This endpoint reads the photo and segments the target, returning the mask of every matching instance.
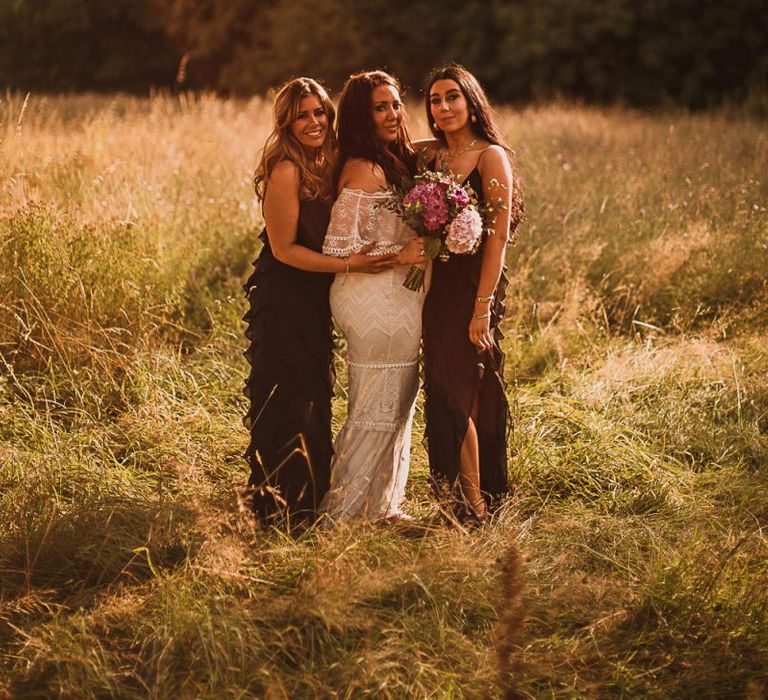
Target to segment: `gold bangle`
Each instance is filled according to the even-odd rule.
[[[486,312],[488,313],[477,315],[473,315],[472,319],[481,319],[490,318],[491,315],[490,312]]]
[[[345,263],[345,274],[349,274],[350,270],[349,254],[343,258],[343,259]]]
[[[490,295],[486,296],[477,296],[476,299],[479,302],[483,303],[487,303],[493,301],[494,295],[492,292]]]

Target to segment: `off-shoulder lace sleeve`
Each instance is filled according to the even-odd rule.
[[[357,252],[366,244],[375,240],[377,244],[370,254],[386,254],[399,251],[415,234],[400,220],[398,216],[383,206],[388,195],[384,193],[369,194],[358,190],[343,189],[334,204],[323,247],[323,254],[344,257]]]
[[[343,189],[333,206],[330,220],[323,245],[323,253],[330,256],[344,257],[356,252],[364,245],[358,225],[358,219],[360,211],[361,198],[354,191]]]

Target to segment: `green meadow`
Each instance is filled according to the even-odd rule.
[[[504,345],[512,422],[509,466],[514,493],[490,522],[474,532],[447,525],[430,496],[421,413],[417,420],[407,506],[416,526],[317,527],[301,534],[259,528],[238,498],[245,481],[243,283],[258,251],[261,217],[250,185],[256,152],[268,133],[270,112],[265,101],[159,95],[149,98],[4,94],[0,100],[0,698],[495,698],[765,698],[768,692],[768,133],[765,123],[724,113],[651,113],[561,105],[498,110],[526,194],[527,218],[507,256],[509,285]],[[335,431],[345,416],[344,347],[339,343]],[[413,105],[411,131],[425,136],[420,106]]]

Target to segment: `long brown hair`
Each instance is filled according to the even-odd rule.
[[[415,154],[407,128],[405,112],[403,113],[399,128],[397,141],[390,144],[383,144],[376,136],[376,129],[373,116],[372,93],[379,86],[391,86],[401,93],[401,86],[395,77],[381,70],[360,72],[352,75],[346,81],[339,101],[338,138],[341,151],[339,169],[348,158],[361,158],[376,164],[383,169],[388,184],[400,185],[403,179],[413,174],[416,168]]]
[[[254,174],[254,186],[257,196],[263,201],[266,190],[266,185],[272,170],[280,161],[289,160],[298,168],[301,194],[311,199],[318,198],[329,199],[333,197],[333,185],[332,178],[338,156],[338,146],[334,131],[335,109],[325,89],[315,79],[300,77],[288,81],[279,87],[276,93],[273,108],[273,129],[264,145],[259,162]],[[298,142],[291,132],[291,125],[298,116],[301,99],[311,95],[318,97],[328,117],[328,134],[322,146],[313,153]]]

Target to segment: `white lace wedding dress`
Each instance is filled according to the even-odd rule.
[[[376,274],[353,273],[336,275],[330,294],[331,312],[346,338],[348,347],[349,401],[347,419],[335,442],[330,488],[320,508],[336,520],[360,518],[376,520],[400,515],[409,468],[411,429],[418,386],[418,357],[421,334],[421,314],[426,292],[413,292],[402,286],[410,266],[399,265],[388,271]],[[372,240],[379,242],[371,254],[385,254],[397,251],[416,235],[397,215],[381,206],[387,195],[343,189],[334,205],[323,248],[325,255],[345,256],[355,252]]]

